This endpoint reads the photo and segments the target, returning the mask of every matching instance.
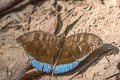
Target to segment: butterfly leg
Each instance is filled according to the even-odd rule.
[[[59,49],[57,52],[57,55],[53,56],[53,63],[52,70],[53,68],[52,73],[52,77],[54,74],[54,72],[53,71],[56,66],[61,55],[60,53],[61,53]]]
[[[106,55],[105,56],[105,57],[107,60],[110,65],[110,61]]]
[[[111,55],[111,54],[115,48],[116,47],[111,46],[110,48],[112,49],[105,55],[105,57],[107,60],[110,65],[110,61],[107,56]]]
[[[54,64],[53,67],[53,69],[56,67],[58,60],[59,59],[57,59]],[[54,76],[54,73],[52,69],[52,75],[50,76]]]
[[[32,69],[28,71],[24,74],[24,75],[21,80],[29,80],[29,79],[43,74],[45,72],[41,72],[36,69]]]

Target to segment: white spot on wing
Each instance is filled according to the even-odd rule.
[[[74,36],[74,41],[77,41],[77,36]]]
[[[84,35],[81,35],[79,41],[83,41],[84,37],[83,39]]]
[[[49,36],[49,40],[52,40],[54,38],[51,36]]]
[[[95,42],[94,38],[95,39],[93,35],[89,35],[88,38],[87,43],[90,44],[94,44],[94,40]]]
[[[46,40],[50,39],[49,38],[49,35],[46,35]]]
[[[82,49],[81,46],[79,46],[79,49],[82,53]]]
[[[44,39],[43,38],[43,34],[40,34],[39,39],[40,40]]]

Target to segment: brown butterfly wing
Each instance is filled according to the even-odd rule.
[[[64,45],[64,47],[61,51],[61,55],[59,59],[58,64],[65,64],[70,63],[78,59],[83,58],[83,56],[89,55],[91,53],[96,49],[102,46],[103,43],[101,39],[97,36],[93,34],[89,33],[77,33],[79,34],[75,34],[70,36],[66,38]]]
[[[48,33],[40,31],[32,31],[34,32],[30,32],[23,35],[17,38],[17,40],[20,44],[21,43],[25,50],[28,54],[29,55],[36,59],[37,60],[41,62],[45,62],[51,64],[53,64],[53,57],[55,52],[59,49],[58,46],[58,37],[55,36],[55,35]]]

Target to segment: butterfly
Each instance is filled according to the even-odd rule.
[[[29,32],[22,35],[17,38],[17,42],[21,44],[30,60],[34,68],[35,67],[37,70],[42,71],[47,73],[51,73],[57,74],[67,72],[75,68],[78,64],[86,59],[92,52],[98,48],[100,48],[103,44],[103,40],[102,42],[101,38],[94,34],[90,33],[79,33],[68,36],[67,37],[64,33],[59,36],[57,36],[54,34],[42,31],[31,31],[33,32]]]

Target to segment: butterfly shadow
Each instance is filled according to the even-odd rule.
[[[111,44],[105,43],[104,43],[102,47],[99,48],[92,52],[94,53],[91,54],[83,61],[74,69],[68,72],[56,75],[57,76],[64,76],[62,75],[67,76],[71,76],[69,75],[73,76],[70,78],[72,78],[77,75],[79,74],[83,74],[89,67],[93,66],[99,62],[103,57],[108,56],[113,54],[114,55],[118,53],[119,53],[119,49]],[[109,60],[108,61],[109,63]]]

